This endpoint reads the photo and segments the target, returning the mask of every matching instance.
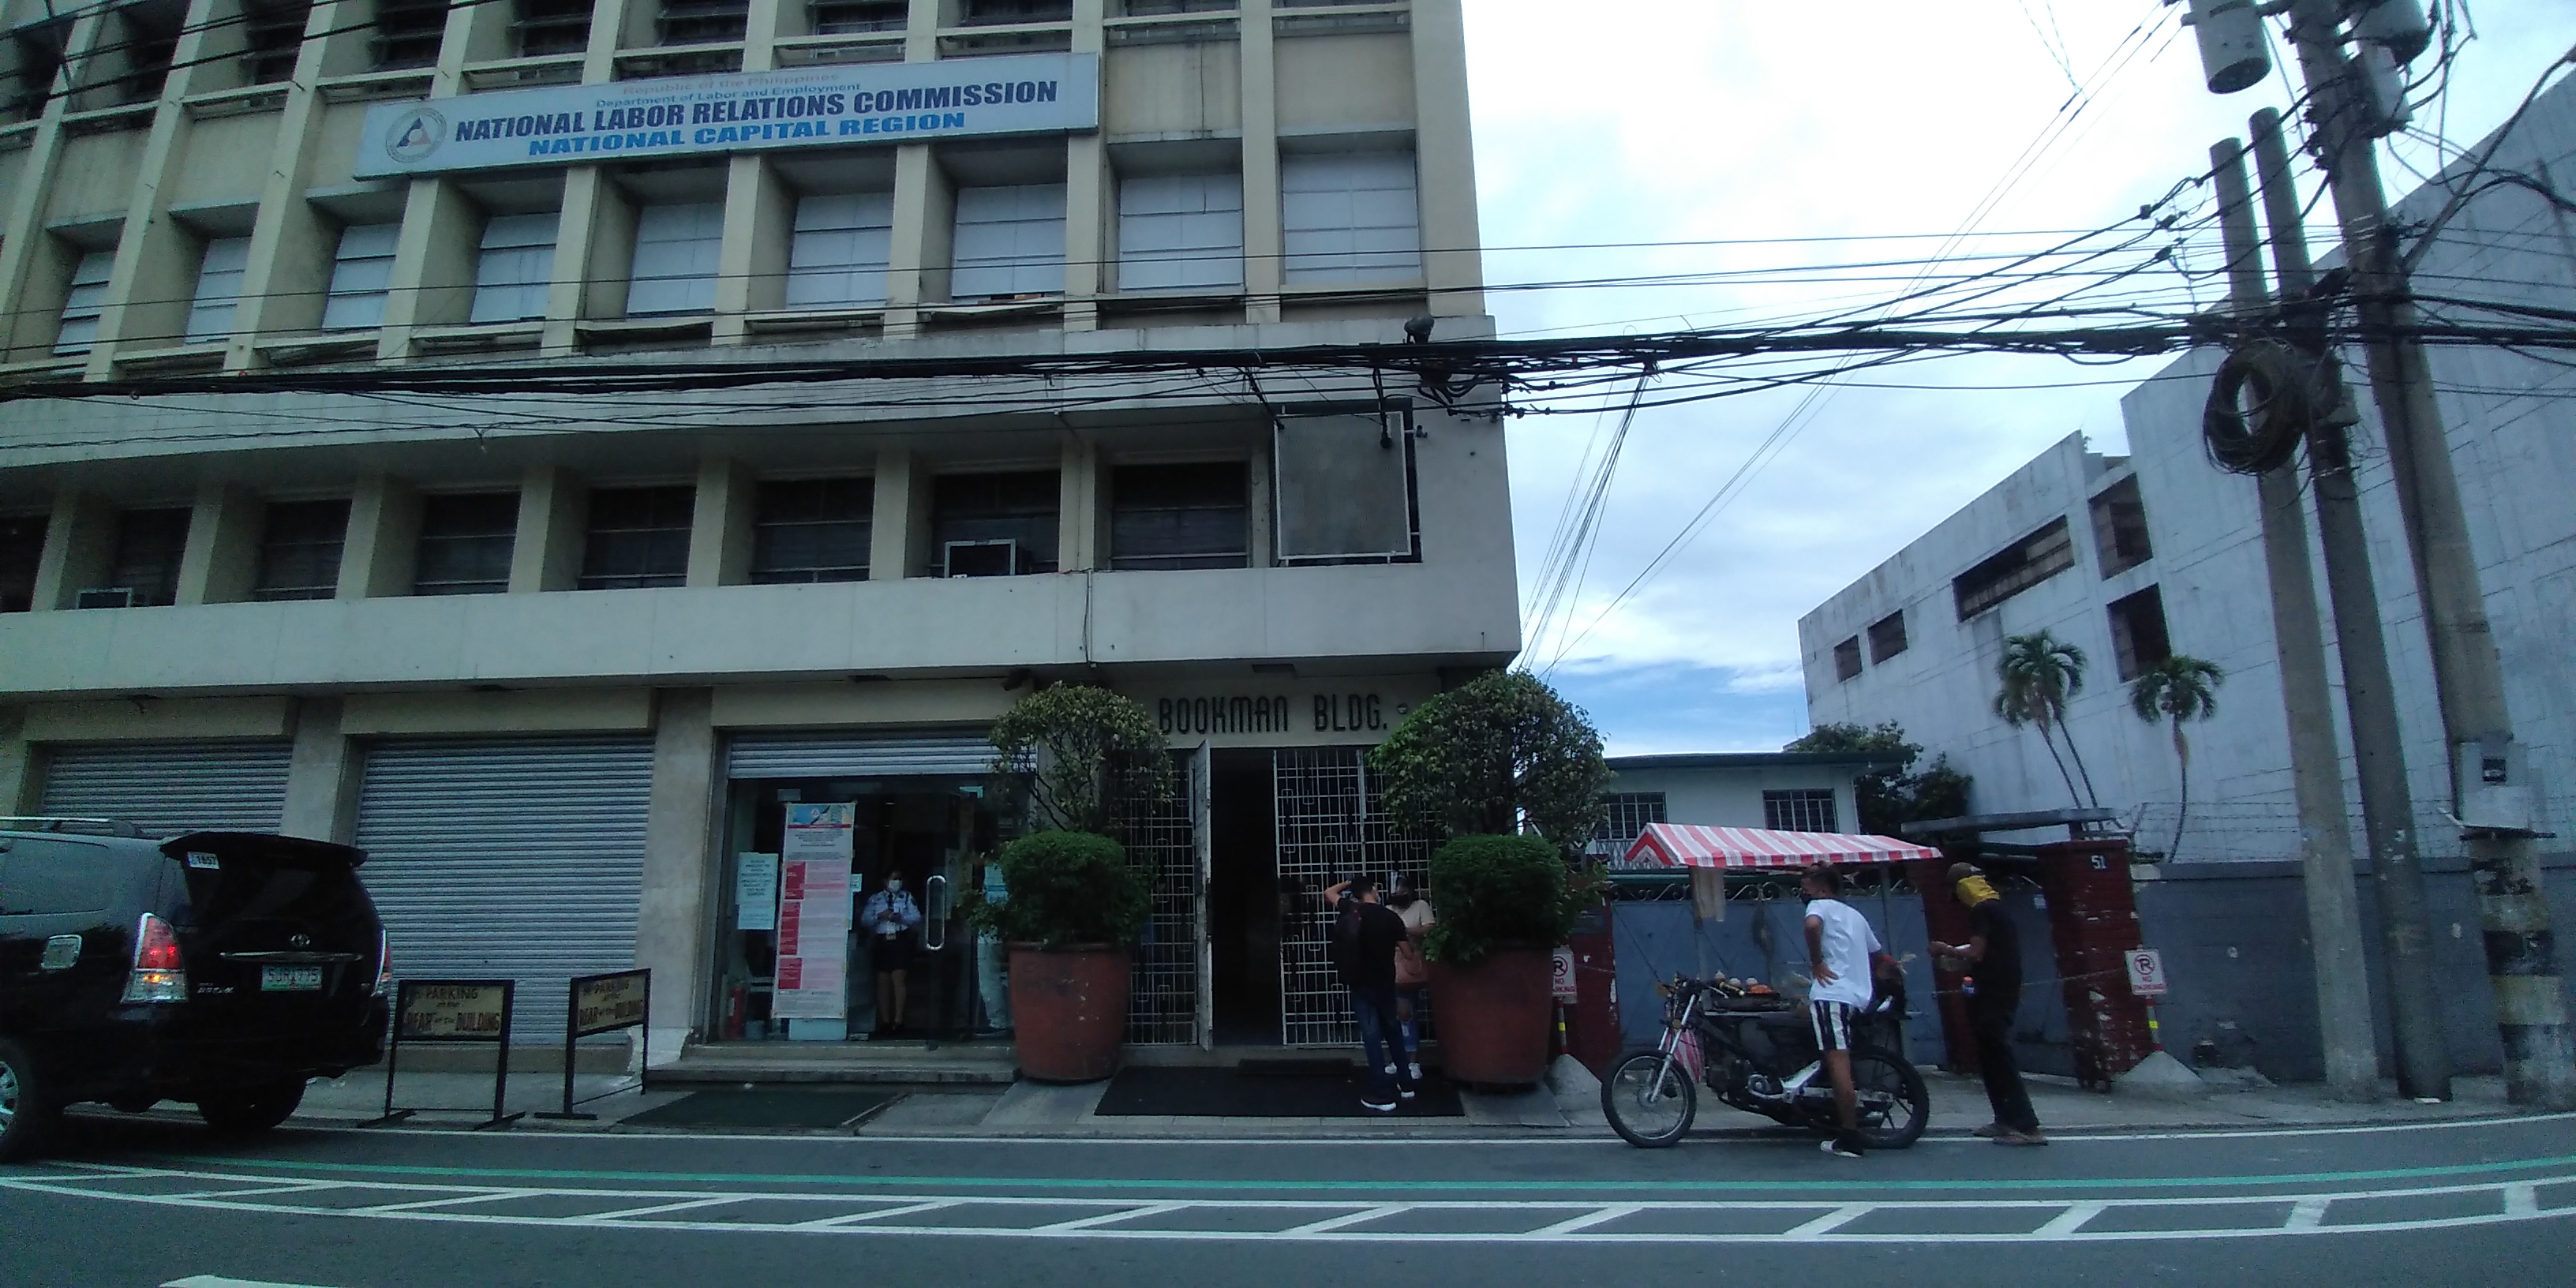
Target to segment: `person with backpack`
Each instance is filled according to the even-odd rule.
[[[1329,952],[1349,992],[1369,1071],[1369,1085],[1361,1103],[1370,1112],[1391,1113],[1416,1094],[1416,1081],[1406,1066],[1397,1062],[1403,1051],[1403,1036],[1396,1004],[1396,951],[1407,935],[1404,919],[1381,903],[1376,882],[1363,874],[1326,889],[1325,898],[1336,910],[1328,941]]]

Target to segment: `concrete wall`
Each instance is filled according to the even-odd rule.
[[[1836,830],[1856,833],[1859,829],[1854,790],[1855,769],[1848,765],[1760,765],[1720,768],[1633,765],[1617,769],[1608,791],[1615,793],[1662,792],[1666,798],[1666,817],[1668,822],[1717,826],[1765,828],[1764,791],[1829,790],[1835,792]]]

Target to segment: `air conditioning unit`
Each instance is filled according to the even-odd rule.
[[[119,608],[135,606],[137,592],[131,587],[85,589],[77,592],[74,607],[82,609],[99,608]]]
[[[1017,544],[1014,539],[975,541],[952,541],[945,543],[943,553],[943,575],[951,578],[968,577],[1009,576],[1018,574]]]

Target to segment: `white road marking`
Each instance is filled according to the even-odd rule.
[[[1409,1210],[1410,1205],[1382,1205],[1301,1225],[1279,1232],[1283,1235],[1302,1236],[1326,1233],[1400,1213]]]
[[[945,1199],[915,1202],[908,1205],[885,1208],[792,1224],[786,1228],[804,1230],[856,1229],[858,1223],[956,1207],[964,1200]]]
[[[246,1280],[207,1275],[197,1275],[165,1283],[161,1288],[318,1288],[318,1286]]]
[[[1168,1202],[1142,1206],[1124,1210],[1064,1221],[1038,1227],[1037,1231],[1050,1233],[1094,1228],[1132,1219],[1186,1209],[1191,1205],[1181,1202]]]
[[[2529,1218],[2540,1214],[2537,1193],[2538,1185],[2525,1183],[2503,1186],[2503,1213],[2510,1218]]]
[[[482,1190],[435,1199],[411,1201],[369,1206],[358,1210],[369,1215],[390,1215],[467,1204],[552,1193],[544,1190],[501,1189],[497,1190]],[[434,1188],[415,1186],[368,1186],[367,1188],[396,1188],[403,1189]]]
[[[577,1219],[586,1222],[609,1222],[668,1212],[699,1209],[736,1203],[740,1199],[731,1196],[675,1202],[591,1214]]]
[[[2284,1230],[2303,1231],[2315,1230],[2322,1226],[2330,1200],[2325,1197],[2306,1197],[2295,1203],[2288,1217],[2283,1224]]]
[[[2092,1219],[2108,1209],[2108,1205],[2100,1202],[2074,1203],[2031,1233],[2033,1239],[2053,1239],[2073,1235]]]
[[[1847,1204],[1786,1230],[1780,1237],[1795,1240],[1813,1239],[1827,1234],[1876,1209],[1879,1204]]]
[[[1530,1232],[1534,1236],[1550,1236],[1568,1234],[1612,1221],[1645,1210],[1641,1204],[1621,1204],[1602,1208],[1593,1212],[1566,1219]]]

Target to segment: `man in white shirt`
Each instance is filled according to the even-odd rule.
[[[1801,892],[1808,900],[1804,925],[1813,984],[1809,994],[1810,1021],[1823,1063],[1834,1092],[1840,1133],[1821,1145],[1823,1152],[1842,1157],[1862,1157],[1863,1150],[1857,1129],[1856,1095],[1850,1059],[1854,1021],[1873,999],[1873,966],[1887,956],[1873,930],[1861,914],[1836,898],[1843,888],[1840,875],[1830,864],[1818,864],[1801,875]]]

